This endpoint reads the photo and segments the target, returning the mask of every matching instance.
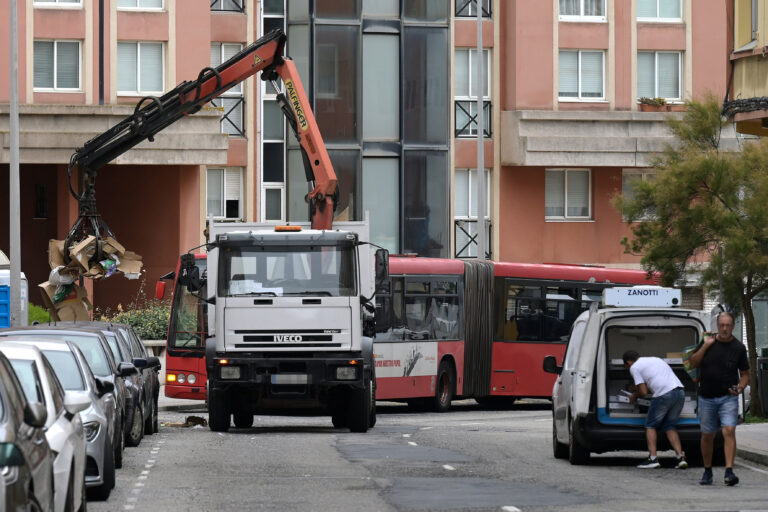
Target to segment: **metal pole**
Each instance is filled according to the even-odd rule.
[[[486,224],[485,220],[486,202],[486,190],[484,168],[484,116],[483,107],[484,81],[483,36],[483,19],[482,6],[483,0],[475,0],[477,19],[477,75],[476,79],[477,107],[477,153],[478,157],[477,164],[477,237],[478,250],[477,259],[485,259],[486,237]]]
[[[21,296],[20,241],[20,205],[19,148],[19,116],[18,93],[18,39],[17,0],[10,0],[10,160],[9,172],[10,176],[9,199],[10,208],[9,212],[10,268],[10,322],[11,326],[21,325]]]

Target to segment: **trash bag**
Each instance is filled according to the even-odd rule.
[[[64,266],[57,266],[50,272],[48,282],[58,287],[60,286],[73,284],[75,281],[75,276],[71,272],[71,270]]]

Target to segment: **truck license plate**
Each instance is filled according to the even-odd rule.
[[[273,374],[271,377],[271,384],[303,385],[308,383],[308,376],[304,374]]]

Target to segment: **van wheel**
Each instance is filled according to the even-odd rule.
[[[450,409],[452,400],[454,395],[455,380],[452,366],[449,362],[444,360],[440,363],[437,374],[436,393],[431,405],[432,410],[436,412],[445,412]]]
[[[572,465],[583,465],[589,463],[590,454],[589,450],[582,446],[576,438],[573,432],[572,420],[569,419],[569,435],[568,458]]]
[[[568,457],[568,447],[564,444],[559,442],[557,438],[557,428],[554,416],[554,412],[553,414],[552,430],[553,434],[553,454],[556,459],[564,459]]]

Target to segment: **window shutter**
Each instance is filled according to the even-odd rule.
[[[239,200],[241,196],[241,177],[242,173],[240,169],[226,169],[225,174],[225,189],[224,194],[225,200]]]
[[[655,73],[654,52],[638,52],[637,61],[637,78],[638,76],[637,93],[639,98],[645,97],[652,98],[656,96],[655,89]]]
[[[79,49],[80,47],[78,42],[58,42],[56,55],[57,67],[56,88],[80,89],[80,68]]]
[[[35,41],[33,49],[34,53],[33,57],[34,63],[34,77],[33,81],[34,87],[43,88],[54,88],[53,71],[54,67],[53,62],[53,42],[49,41]]]
[[[142,43],[139,45],[140,55],[140,87],[142,91],[162,92],[164,88],[163,84],[162,51],[162,43]]]
[[[676,19],[681,18],[681,0],[659,0],[659,18],[672,18]]]
[[[605,16],[604,4],[604,0],[584,0],[584,16]]]
[[[137,75],[138,55],[138,47],[137,43],[118,43],[118,91],[138,91]]]
[[[467,97],[469,94],[469,63],[468,65],[469,51],[466,49],[457,49],[455,52],[455,77],[454,92],[456,97]]]
[[[216,67],[221,64],[221,43],[211,43],[210,56],[210,63],[211,67]]]
[[[143,8],[162,8],[163,4],[163,0],[139,0],[139,6]]]
[[[600,98],[604,97],[603,88],[603,56],[602,52],[581,52],[581,97]]]
[[[242,49],[242,45],[238,44],[222,44],[222,63],[228,60],[236,54]],[[243,84],[240,82],[227,91],[225,94],[242,94],[242,88]]]
[[[457,217],[467,217],[469,214],[469,174],[468,170],[463,169],[461,170],[456,170],[455,175],[454,206],[454,215]]]
[[[572,51],[559,51],[559,97],[578,97],[578,52]]]
[[[564,171],[555,171],[547,170],[545,177],[545,216],[564,216],[565,213],[564,208]]]
[[[589,215],[589,171],[568,171],[567,178],[567,216],[572,216],[585,217]]]
[[[637,0],[637,18],[657,18],[657,0]]]
[[[222,169],[209,169],[207,172],[207,188],[206,192],[207,200],[207,215],[218,217],[223,217],[223,192],[222,188],[223,184]]]
[[[580,16],[580,0],[559,0],[560,16]]]
[[[680,98],[680,53],[658,53],[658,59],[659,81],[659,96],[665,98],[672,99],[676,99]]]
[[[137,7],[137,0],[118,0],[117,6],[120,8],[133,8]]]

